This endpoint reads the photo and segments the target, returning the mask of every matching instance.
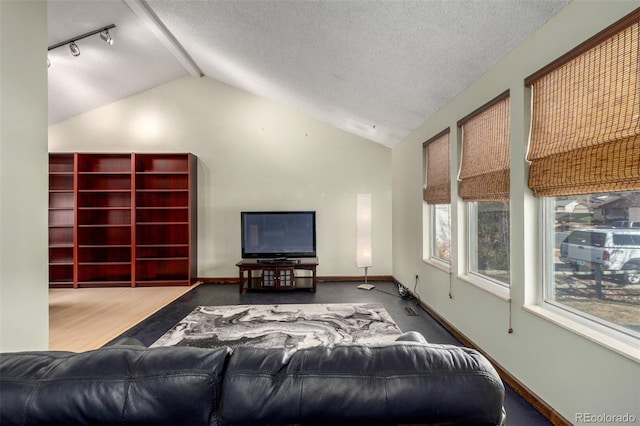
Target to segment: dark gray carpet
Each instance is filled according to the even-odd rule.
[[[246,292],[240,295],[236,284],[202,284],[121,335],[117,338],[128,336],[136,338],[148,346],[152,344],[184,318],[198,306],[235,305],[325,303],[381,303],[402,331],[419,331],[429,342],[446,344],[461,345],[451,334],[413,301],[399,296],[397,287],[391,282],[376,282],[374,290],[357,290],[358,283],[334,282],[327,283],[323,282],[318,284],[316,293],[301,291],[271,292]],[[506,426],[521,426],[552,425],[543,416],[509,387],[506,386],[505,408],[507,412]]]

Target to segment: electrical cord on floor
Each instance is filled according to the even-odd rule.
[[[395,294],[381,290],[377,288],[374,288],[372,289],[382,293],[392,296],[397,297],[402,297],[401,295]]]
[[[416,304],[421,307],[421,301],[419,296],[417,292],[417,287],[419,279],[419,277],[416,273],[414,287],[413,291],[413,295],[414,295],[416,300]]]
[[[382,293],[395,297],[402,297],[404,298],[403,294],[400,291],[400,294],[394,294],[380,289],[375,286],[370,286],[373,287],[369,290],[374,290],[378,292]],[[398,286],[399,291],[400,290],[400,286]]]
[[[424,307],[417,292],[417,287],[419,280],[419,275],[416,274],[413,292],[409,293],[408,291],[408,297],[410,301],[413,300],[416,306],[421,310],[426,313],[429,314],[427,310]]]

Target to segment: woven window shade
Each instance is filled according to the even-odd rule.
[[[531,82],[533,89],[532,122],[531,133],[527,158],[530,162],[529,186],[536,196],[552,196],[640,189],[640,43],[639,39],[640,17],[633,22],[605,39],[577,56]]]
[[[425,161],[426,167],[425,176],[424,197],[424,201],[430,204],[450,204],[451,200],[450,179],[450,153],[449,130],[444,133],[425,143],[425,153],[426,157]]]
[[[485,201],[508,200],[510,188],[510,122],[508,91],[506,95],[502,95],[487,108],[478,113],[472,114],[472,118],[462,121],[463,139],[462,160],[458,177],[459,183],[459,195],[466,201]]]

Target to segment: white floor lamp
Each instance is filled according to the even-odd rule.
[[[371,194],[357,194],[357,240],[356,259],[358,268],[365,268],[365,285],[367,285],[367,277],[368,267],[372,266],[372,238],[371,232],[372,216],[371,214],[372,198]]]

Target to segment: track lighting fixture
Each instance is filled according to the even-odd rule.
[[[76,43],[72,41],[69,45],[70,50],[72,55],[76,57],[80,55],[80,50]]]
[[[65,45],[68,45],[72,55],[76,57],[80,55],[80,50],[76,42],[80,40],[91,36],[99,33],[101,39],[105,41],[109,45],[113,45],[113,39],[109,32],[110,29],[115,28],[115,23],[110,25],[106,26],[95,30],[69,39],[55,44],[48,47],[48,51],[52,50]],[[50,67],[50,62],[48,57],[47,60],[47,66]]]
[[[112,37],[111,37],[108,29],[107,29],[100,31],[100,35],[101,39],[105,41],[108,45],[112,45],[113,44],[113,40]]]

